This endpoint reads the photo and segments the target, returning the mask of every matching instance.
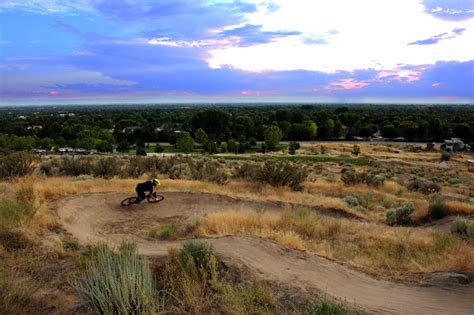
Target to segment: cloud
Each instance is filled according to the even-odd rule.
[[[237,45],[243,47],[258,44],[268,43],[280,38],[288,36],[293,36],[300,35],[302,32],[294,31],[284,31],[280,30],[276,31],[263,31],[261,25],[244,24],[246,25],[241,26],[230,29],[228,29],[218,32],[219,37],[226,38],[230,38],[234,37],[238,38]]]
[[[467,29],[465,28],[456,28],[449,32],[445,32],[441,34],[433,36],[427,39],[422,40],[418,40],[410,43],[407,45],[430,45],[438,43],[439,41],[451,39],[455,38],[455,37],[460,35]]]
[[[426,12],[439,19],[450,21],[459,21],[466,20],[470,19],[474,17],[474,2],[467,0],[423,0],[423,4],[426,10]]]
[[[427,13],[424,6],[419,1],[396,1],[390,2],[375,0],[345,1],[341,0],[326,1],[313,1],[309,0],[293,1],[276,0],[281,9],[271,14],[250,14],[248,18],[249,24],[262,26],[261,31],[291,30],[302,34],[277,38],[271,41],[243,47],[238,45],[213,48],[208,51],[207,62],[211,68],[230,67],[241,70],[258,72],[269,71],[305,70],[332,73],[340,71],[353,71],[365,69],[395,69],[399,64],[417,65],[432,64],[443,60],[468,61],[474,59],[472,52],[468,48],[474,40],[474,19],[459,21],[446,21],[438,19]],[[436,44],[440,46],[433,50],[429,44]]]

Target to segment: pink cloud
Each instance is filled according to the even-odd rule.
[[[395,68],[393,69],[380,71],[377,75],[377,79],[386,79],[391,80],[389,79],[397,80],[403,83],[411,83],[420,80],[422,73],[422,69],[418,69],[414,70],[408,69]]]
[[[369,85],[369,81],[361,81],[350,78],[348,79],[343,79],[333,82],[332,82],[327,85],[326,84],[325,90],[331,90],[329,91],[336,90],[350,90],[363,88]]]
[[[53,90],[49,91],[49,94],[52,95],[58,95],[59,93],[60,92],[56,90]]]
[[[242,90],[241,92],[240,90],[240,95],[246,96],[251,95],[256,96],[260,96],[260,91],[248,90]]]
[[[432,84],[432,87],[436,87],[440,86],[440,83],[436,82]]]

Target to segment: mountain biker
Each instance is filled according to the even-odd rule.
[[[145,192],[149,192],[149,194],[153,194],[154,187],[160,185],[160,181],[156,178],[151,181],[147,181],[142,183],[137,184],[136,189],[136,190],[138,197],[136,203],[139,203],[146,198]]]

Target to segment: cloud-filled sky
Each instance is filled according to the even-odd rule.
[[[272,101],[344,102],[447,102],[474,103],[474,0],[460,0],[198,0],[0,0],[0,104],[55,103],[173,102]]]

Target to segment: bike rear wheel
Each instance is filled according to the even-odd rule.
[[[137,197],[130,197],[125,199],[121,202],[122,207],[123,206],[129,206],[133,204],[135,204],[138,199]]]

